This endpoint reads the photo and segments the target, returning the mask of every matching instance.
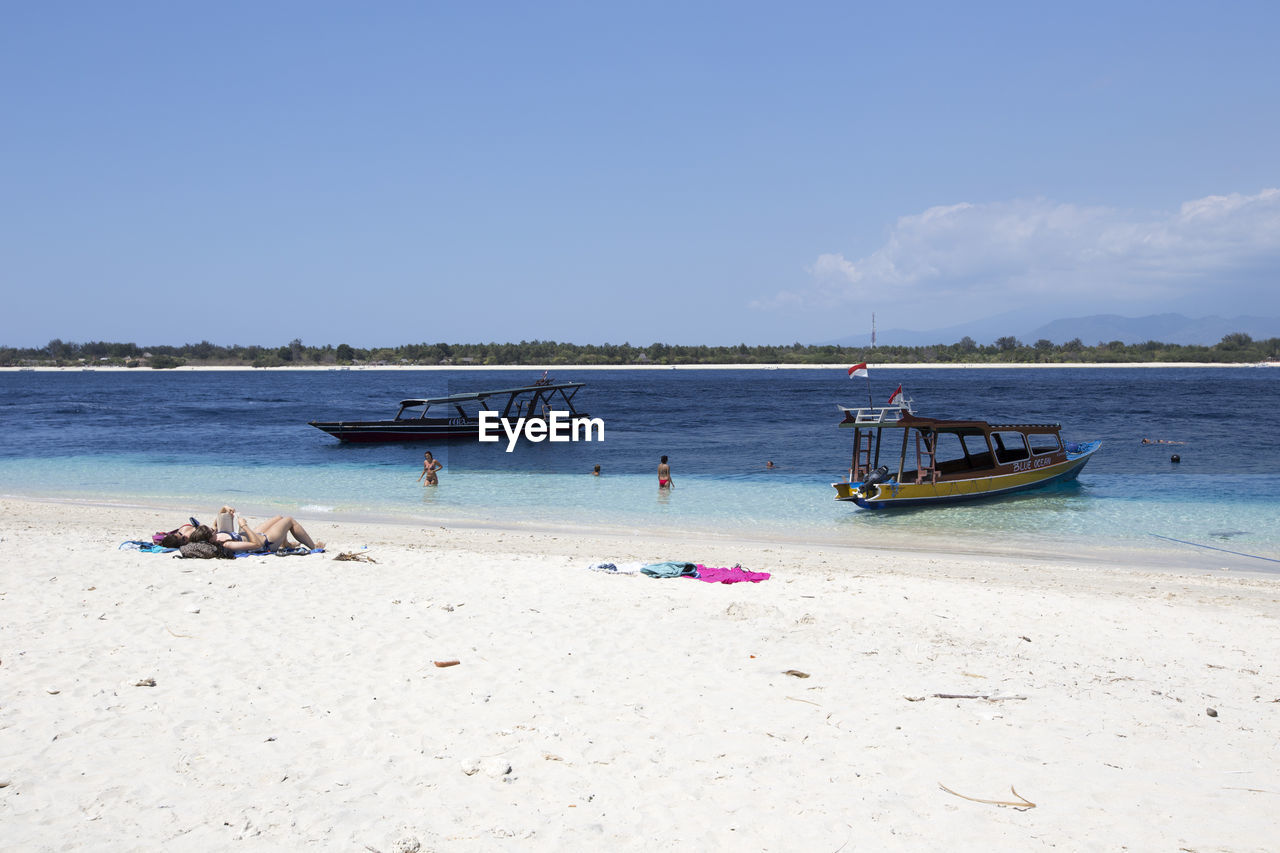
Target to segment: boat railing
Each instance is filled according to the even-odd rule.
[[[837,407],[845,413],[845,421],[860,425],[864,424],[871,425],[877,424],[896,423],[900,421],[904,414],[912,414],[910,406],[870,407],[854,408],[842,406]]]

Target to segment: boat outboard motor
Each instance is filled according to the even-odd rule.
[[[859,487],[859,491],[866,495],[870,495],[873,487],[890,479],[889,469],[885,466],[880,466],[869,474]]]
[[[888,481],[890,478],[888,466],[880,466],[873,471],[863,482],[863,486],[871,486]]]

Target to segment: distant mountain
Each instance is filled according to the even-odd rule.
[[[990,344],[1000,337],[1012,335],[1022,338],[1021,331],[1037,327],[1044,322],[1044,310],[1022,310],[1008,312],[967,323],[925,331],[896,329],[879,330],[877,334],[877,344],[883,346],[923,346],[955,343],[967,336],[979,344]],[[870,332],[827,341],[821,343],[845,346],[863,347],[870,346]]]
[[[1028,332],[1024,342],[1031,343],[1043,337],[1059,344],[1078,337],[1087,345],[1118,340],[1130,344],[1152,341],[1188,345],[1210,345],[1218,343],[1225,335],[1242,332],[1256,339],[1280,337],[1280,319],[1245,316],[1226,318],[1215,316],[1194,319],[1178,314],[1162,314],[1135,318],[1129,318],[1116,315],[1097,315],[1086,317],[1056,320]]]
[[[1165,343],[1189,345],[1211,345],[1217,343],[1227,334],[1242,332],[1256,339],[1280,337],[1280,318],[1245,316],[1226,318],[1215,316],[1193,319],[1180,314],[1167,314],[1132,317],[1101,315],[1053,320],[1047,323],[1029,312],[1015,311],[963,324],[925,331],[894,329],[877,332],[877,343],[882,346],[921,346],[956,343],[967,335],[980,345],[989,345],[998,338],[1012,335],[1027,345],[1043,338],[1059,344],[1078,338],[1087,346],[1118,340],[1130,344],[1153,340]],[[823,342],[845,346],[865,347],[870,345],[870,333]]]

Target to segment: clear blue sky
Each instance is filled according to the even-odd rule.
[[[264,2],[7,2],[0,18],[0,270],[5,298],[0,344],[34,346],[53,339],[279,345],[291,339],[358,346],[546,338],[583,343],[810,343],[868,330],[872,310],[881,328],[937,328],[1022,308],[1043,309],[1044,320],[1096,313],[1280,316],[1280,4],[1272,2],[934,3],[580,3]]]

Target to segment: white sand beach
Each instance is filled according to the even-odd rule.
[[[0,542],[0,847],[16,850],[730,850],[1275,850],[1280,829],[1280,575],[1174,570],[1063,559],[948,554],[947,542],[920,542],[917,551],[751,544],[690,538],[338,522],[301,517],[328,554],[201,561],[117,550],[118,543],[178,524],[183,512],[2,499]],[[767,582],[728,585],[587,571],[599,559],[690,561],[770,572]],[[367,552],[377,563],[335,561],[342,551]]]

